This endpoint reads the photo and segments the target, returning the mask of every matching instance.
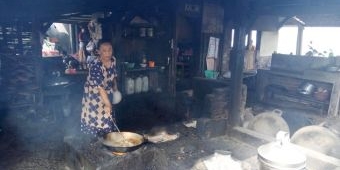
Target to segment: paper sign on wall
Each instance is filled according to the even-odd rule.
[[[206,58],[216,58],[214,59],[218,58],[218,54],[219,42],[220,39],[215,37],[210,37],[208,46],[208,50]]]
[[[207,58],[206,60],[207,70],[216,70],[215,58]]]
[[[209,39],[208,50],[206,58],[207,70],[216,70],[217,64],[216,66],[216,61],[218,57],[219,42],[219,38],[214,37],[210,37]]]

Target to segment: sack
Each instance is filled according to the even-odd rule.
[[[89,52],[92,52],[95,48],[95,44],[92,40],[90,41],[89,42],[86,46],[86,50]]]

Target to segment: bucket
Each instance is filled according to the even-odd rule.
[[[258,148],[258,158],[260,167],[260,170],[305,170],[306,168],[306,156],[290,143],[289,137],[288,133],[283,131],[279,131],[276,136],[276,141],[274,142],[263,145]]]
[[[155,62],[154,61],[150,61],[148,62],[149,66],[150,67],[155,67]]]
[[[205,70],[205,72],[204,73],[206,78],[212,79],[216,79],[217,78],[219,73],[217,71],[209,70]]]

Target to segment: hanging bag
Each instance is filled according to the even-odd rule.
[[[86,49],[88,52],[92,52],[95,48],[95,44],[93,40],[90,40],[88,44],[86,45]]]

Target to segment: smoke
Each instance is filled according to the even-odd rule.
[[[14,107],[9,104],[9,101],[4,101],[0,103],[0,149],[3,153],[0,157],[0,167],[3,169],[25,169],[28,167],[32,167],[35,169],[61,169],[58,165],[63,165],[64,157],[64,136],[79,136],[80,130],[80,117],[81,99],[79,95],[70,95],[68,99],[60,96],[45,96],[41,106]],[[45,168],[49,166],[52,168]]]

